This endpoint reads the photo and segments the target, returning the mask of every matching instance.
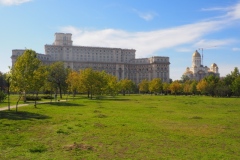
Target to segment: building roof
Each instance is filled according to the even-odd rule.
[[[196,50],[193,54],[193,57],[201,57],[200,53]]]
[[[217,67],[217,65],[218,64],[214,63],[210,66],[213,67]]]

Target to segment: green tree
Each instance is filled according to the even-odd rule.
[[[33,77],[32,82],[34,85],[32,87],[32,92],[35,93],[36,97],[35,98],[35,105],[34,105],[36,108],[37,104],[36,102],[38,94],[41,88],[43,87],[47,77],[46,67],[41,65],[36,71],[35,69],[34,75],[34,79]]]
[[[232,95],[232,93],[231,89],[229,85],[226,85],[224,80],[220,80],[217,84],[215,88],[215,91],[214,92],[216,96],[224,97],[228,97]]]
[[[231,73],[227,75],[226,74],[226,78],[225,76],[223,80],[223,85],[224,85],[227,92],[227,95],[230,96],[235,93],[232,93],[235,91],[236,93],[236,91],[233,86],[233,84],[236,78],[240,77],[240,75],[239,70],[236,66],[232,72],[231,70]],[[231,91],[228,90],[230,89]]]
[[[169,92],[170,90],[170,84],[165,82],[163,84],[163,91],[166,96]]]
[[[107,84],[105,89],[105,93],[107,94],[111,94],[109,95],[113,96],[117,95],[119,88],[119,84],[117,80],[117,77],[112,75],[108,74],[106,78],[107,78]]]
[[[190,80],[190,78],[186,75],[182,75],[181,80],[182,83],[186,83],[185,82]]]
[[[4,91],[5,89],[6,91],[7,85],[6,75],[1,72],[0,73],[0,90]]]
[[[184,82],[183,87],[183,93],[185,93],[187,95],[191,93],[191,82],[192,81],[188,80]]]
[[[197,92],[197,87],[196,87],[198,83],[197,82],[196,80],[193,80],[190,85],[190,93],[191,93],[195,95]]]
[[[163,84],[160,78],[153,78],[155,79],[151,79],[153,80],[149,82],[149,90],[151,93],[155,93],[156,94],[162,92],[163,88]]]
[[[87,92],[88,94],[88,99],[90,96],[91,100],[92,98],[94,87],[95,75],[93,69],[89,68],[85,69],[80,71],[80,83],[81,85],[79,89],[77,90],[80,92]]]
[[[64,63],[62,62],[56,62],[52,64],[51,64],[48,69],[47,78],[48,81],[50,86],[54,88],[55,88],[56,94],[59,89],[60,97],[61,98],[62,98],[62,94],[63,90],[65,90],[67,88],[67,84],[66,82],[68,74],[68,69],[64,67]]]
[[[121,90],[123,95],[125,96],[126,92],[130,92],[129,93],[134,89],[134,85],[133,81],[132,81],[128,79],[123,79],[119,81],[120,90]]]
[[[212,95],[210,96],[215,96],[215,89],[217,85],[218,81],[219,83],[219,78],[213,75],[209,75],[211,76],[208,76],[204,78],[207,82],[208,83],[207,86],[206,90],[207,94]]]
[[[198,91],[202,94],[207,94],[207,90],[208,84],[206,80],[204,79],[203,79],[199,81],[196,87]]]
[[[95,71],[91,68],[86,68],[88,69],[81,70],[80,73],[80,86],[79,91],[82,92],[87,92],[88,94],[88,98],[93,98],[93,95],[101,95],[105,93],[107,89],[109,92],[112,86],[109,89],[107,86],[110,78],[108,78],[108,74],[105,73],[105,71],[99,72],[100,71]],[[114,81],[114,79],[112,82],[113,85]]]
[[[223,81],[225,85],[231,86],[235,78],[231,75],[229,74],[227,75],[225,76],[227,77],[224,77]]]
[[[39,85],[43,79],[39,78],[39,74],[41,65],[41,61],[37,58],[37,55],[35,51],[31,50],[26,50],[22,55],[18,57],[11,71],[11,90],[15,91],[20,93],[20,95],[16,105],[16,112],[18,103],[22,96],[23,94],[24,96],[24,101],[26,101],[26,96],[27,92],[35,90],[38,90],[41,85]]]
[[[94,78],[94,82],[92,90],[93,95],[100,95],[104,94],[104,93],[106,90],[108,83],[108,77],[107,79],[108,74],[104,71],[98,72],[100,71],[95,71],[93,72],[94,76],[93,74]]]
[[[141,81],[138,86],[139,88],[139,92],[143,93],[147,93],[149,89],[149,81],[145,79]]]
[[[238,68],[236,66],[233,71],[232,70],[231,75],[234,79],[240,76],[240,73]]]
[[[4,102],[5,98],[6,100],[7,95],[1,90],[0,91],[0,102]]]
[[[177,80],[173,82],[172,82],[169,87],[170,90],[173,95],[174,93],[176,97],[176,94],[180,92],[182,88],[182,87],[178,80]]]
[[[74,97],[77,90],[78,90],[81,85],[80,82],[80,73],[76,71],[70,71],[70,72],[67,77],[66,81],[68,88],[68,90],[70,93],[71,91]]]
[[[232,90],[234,94],[234,95],[239,96],[240,96],[240,76],[236,78],[235,79],[232,84]]]

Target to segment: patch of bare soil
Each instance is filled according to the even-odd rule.
[[[88,150],[89,151],[93,151],[94,149],[94,147],[86,144],[81,143],[79,144],[75,142],[74,143],[74,144],[64,146],[63,148],[68,151],[79,149],[77,150],[83,150],[87,151]]]

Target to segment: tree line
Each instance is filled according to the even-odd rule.
[[[169,88],[171,92],[176,94],[195,95],[203,95],[217,97],[228,97],[235,96],[239,97],[240,95],[240,75],[239,70],[236,66],[233,71],[229,74],[222,78],[212,75],[210,75],[204,78],[199,81],[194,80],[190,80],[187,76],[182,76],[181,80],[177,80],[170,84]]]
[[[162,82],[160,78],[156,78],[150,81],[146,80],[142,80],[139,84],[136,84],[132,81],[128,79],[123,79],[118,81],[117,77],[106,73],[105,71],[98,71],[88,68],[83,70],[75,71],[65,67],[63,62],[56,62],[49,65],[43,65],[37,57],[36,51],[30,50],[26,50],[22,55],[18,57],[14,65],[9,72],[4,74],[0,72],[0,97],[6,93],[10,85],[10,92],[19,93],[19,100],[23,97],[26,102],[26,94],[32,94],[36,96],[40,93],[56,94],[59,93],[61,99],[63,94],[71,93],[73,96],[77,93],[86,93],[88,97],[92,99],[93,96],[106,95],[114,96],[120,93],[124,95],[130,93],[155,94],[192,95],[204,95],[225,97],[238,96],[240,95],[240,75],[237,67],[229,74],[223,78],[219,78],[211,75],[199,81],[191,80],[184,76],[179,80],[174,81],[170,83]]]

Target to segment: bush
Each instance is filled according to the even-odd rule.
[[[53,99],[55,98],[49,95],[45,95],[47,96],[42,96],[43,99]]]
[[[41,100],[41,97],[36,96],[38,97],[34,96],[26,96],[26,100],[29,101],[36,101]],[[23,98],[24,100],[24,97]]]
[[[6,94],[2,91],[0,91],[0,102],[4,102],[5,98],[6,100],[7,95],[8,94]]]
[[[38,145],[36,146],[32,146],[34,147],[28,150],[32,153],[41,153],[47,151],[47,148],[43,145]]]

